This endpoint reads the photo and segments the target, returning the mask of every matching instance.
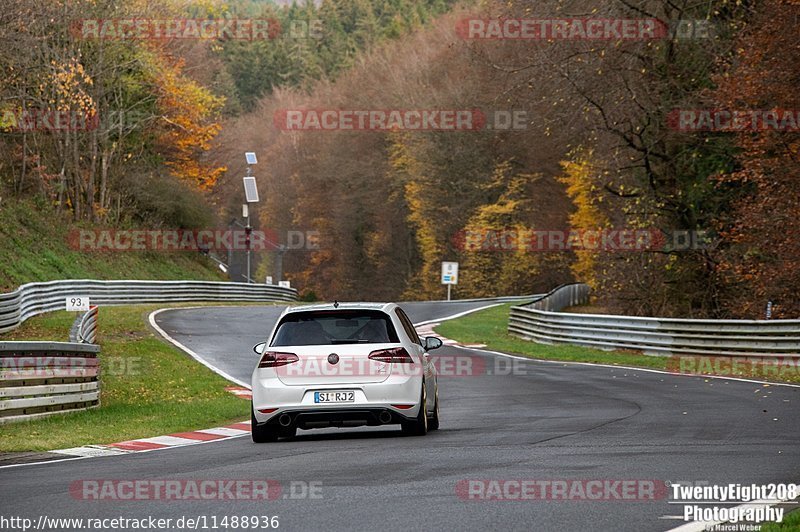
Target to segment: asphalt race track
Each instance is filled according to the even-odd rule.
[[[684,523],[664,516],[677,516],[682,509],[662,497],[651,501],[589,500],[525,501],[464,500],[456,489],[469,479],[610,480],[647,480],[723,484],[762,484],[800,481],[800,388],[662,374],[636,370],[530,361],[519,362],[469,349],[445,347],[435,352],[441,356],[469,356],[477,375],[440,377],[441,429],[424,437],[401,437],[399,427],[299,431],[295,440],[256,445],[247,437],[147,453],[0,468],[0,500],[5,513],[36,519],[42,514],[61,517],[179,517],[277,515],[283,530],[632,530],[668,530]],[[169,311],[158,314],[158,326],[213,365],[247,383],[256,359],[250,348],[268,334],[281,307],[222,307]],[[274,479],[284,488],[280,497],[270,501],[83,501],[70,496],[70,482],[83,479]],[[485,305],[481,302],[404,304],[414,322],[431,320]],[[314,486],[320,497],[307,498],[304,487]],[[242,420],[248,417],[249,402],[242,400]]]

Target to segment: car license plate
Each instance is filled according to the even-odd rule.
[[[343,403],[354,402],[355,398],[354,395],[354,391],[331,391],[327,392],[314,392],[314,403]]]

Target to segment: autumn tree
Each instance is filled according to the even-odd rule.
[[[211,142],[220,131],[221,125],[214,120],[224,104],[224,99],[213,94],[193,80],[182,74],[183,61],[171,61],[162,55],[153,55],[150,67],[151,79],[158,91],[157,104],[162,113],[160,118],[164,131],[159,140],[166,150],[166,163],[176,177],[193,183],[203,190],[210,190],[227,168],[211,163],[202,162],[203,153],[210,149]]]
[[[731,316],[755,319],[763,318],[768,300],[774,303],[773,318],[797,318],[800,314],[797,291],[800,286],[800,168],[798,164],[800,137],[797,127],[785,129],[748,130],[720,134],[734,137],[738,149],[736,169],[717,176],[717,187],[721,190],[735,190],[739,193],[730,211],[721,212],[718,220],[722,241],[717,256],[717,272],[723,282],[722,298],[725,309]],[[721,109],[743,111],[796,110],[800,108],[800,76],[797,66],[800,59],[800,40],[796,28],[800,15],[800,3],[776,0],[770,0],[761,4],[756,16],[737,39],[736,54],[728,60],[715,80],[719,84],[710,96]]]
[[[580,232],[608,230],[610,223],[603,202],[604,196],[598,184],[602,178],[596,174],[603,169],[596,164],[592,150],[575,150],[570,160],[562,162],[564,174],[560,179],[567,187],[566,191],[575,205],[575,210],[569,217],[570,229]],[[603,271],[601,261],[603,250],[589,249],[580,249],[575,251],[576,259],[569,268],[576,279],[587,284],[596,292],[600,289],[604,280],[608,278],[608,271]]]

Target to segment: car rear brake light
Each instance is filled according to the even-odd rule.
[[[414,364],[413,360],[406,350],[402,347],[387,349],[377,350],[370,353],[368,358],[372,360],[388,363],[393,363]]]
[[[295,354],[291,353],[276,352],[266,351],[262,356],[258,366],[260,368],[269,368],[282,366],[297,362],[299,361],[299,357]]]
[[[409,409],[416,405],[412,404],[391,404],[391,406],[397,409]]]
[[[269,414],[274,412],[278,409],[276,408],[269,408],[265,409],[260,409],[258,410],[260,413]]]

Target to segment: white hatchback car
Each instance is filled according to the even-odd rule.
[[[268,341],[253,347],[260,359],[252,375],[252,440],[258,443],[294,436],[297,429],[388,425],[398,423],[407,434],[423,435],[439,427],[439,407],[437,374],[428,352],[442,346],[441,340],[434,337],[420,339],[412,323],[403,310],[396,304],[335,303],[289,308],[280,316]]]

